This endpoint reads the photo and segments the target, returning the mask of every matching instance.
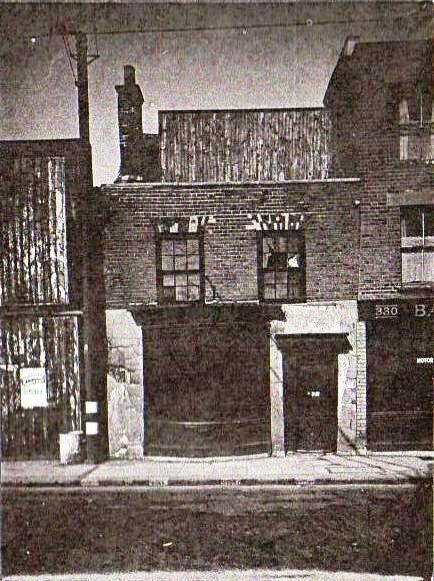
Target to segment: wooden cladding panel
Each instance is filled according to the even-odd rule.
[[[0,321],[0,365],[2,454],[8,458],[51,457],[58,455],[58,435],[61,430],[68,431],[81,429],[81,410],[78,331],[78,319],[74,317],[42,318],[30,319],[4,319]],[[21,384],[22,374],[32,368],[45,368],[48,407],[24,409],[21,404]]]
[[[330,130],[329,116],[324,109],[308,109],[302,110],[238,111],[160,112],[162,182],[215,182],[282,181],[297,179],[323,179],[328,177],[328,146]]]
[[[65,157],[29,157],[21,156],[14,159],[6,160],[2,166],[3,178],[0,183],[0,306],[10,303],[49,304],[65,304],[69,301],[66,226],[66,198]]]

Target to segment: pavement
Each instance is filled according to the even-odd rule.
[[[3,461],[1,471],[1,486],[42,487],[69,487],[126,486],[130,485],[156,487],[210,485],[228,486],[253,485],[276,485],[402,484],[432,477],[433,457],[423,457],[404,455],[366,455],[362,456],[326,454],[294,454],[279,458],[264,456],[194,460],[188,459],[175,460],[152,458],[140,460],[111,460],[97,465],[85,464],[63,465],[56,461]]]
[[[266,570],[257,569],[253,570],[191,571],[170,572],[160,571],[125,573],[55,575],[11,576],[4,577],[4,581],[282,581],[286,580],[295,581],[409,581],[422,580],[422,577],[373,574],[349,572],[330,572],[315,570]]]

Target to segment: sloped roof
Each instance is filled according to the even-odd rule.
[[[422,79],[431,82],[432,68],[432,41],[401,41],[360,43],[356,44],[353,54],[348,56],[342,51],[327,88],[324,99],[324,105],[328,105],[338,96],[344,96],[349,86],[350,80],[356,77],[360,79],[372,79],[375,71],[375,78],[383,80],[384,84],[410,84]]]

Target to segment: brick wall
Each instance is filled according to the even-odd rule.
[[[360,194],[361,242],[360,280],[359,295],[360,299],[395,296],[401,292],[400,224],[399,207],[387,207],[387,194],[409,191],[416,192],[432,188],[433,171],[432,164],[426,161],[400,161],[399,101],[402,95],[410,99],[416,96],[418,82],[423,82],[427,87],[431,87],[431,46],[425,42],[395,43],[359,44],[352,56],[342,57],[335,70],[325,99],[331,113],[333,131],[331,140],[333,176],[358,176],[361,180]]]
[[[300,207],[305,214],[306,264],[307,300],[355,298],[357,293],[358,261],[358,211],[354,203],[358,197],[360,184],[356,181],[338,182],[306,182],[269,185],[235,185],[193,186],[138,185],[120,184],[103,188],[102,194],[108,206],[105,246],[105,262],[107,297],[108,305],[112,308],[134,303],[156,302],[155,240],[153,222],[163,217],[213,216],[216,222],[207,224],[205,230],[205,271],[221,301],[257,300],[257,249],[256,232],[245,228],[250,223],[249,213],[279,213]],[[206,299],[212,300],[213,288],[206,282]]]

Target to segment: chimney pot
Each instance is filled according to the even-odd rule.
[[[360,39],[360,37],[358,36],[348,36],[345,41],[344,48],[344,52],[345,56],[350,56],[353,54],[354,50]]]
[[[124,84],[127,85],[134,85],[136,84],[135,77],[135,69],[133,66],[129,65],[125,65],[124,68]]]

